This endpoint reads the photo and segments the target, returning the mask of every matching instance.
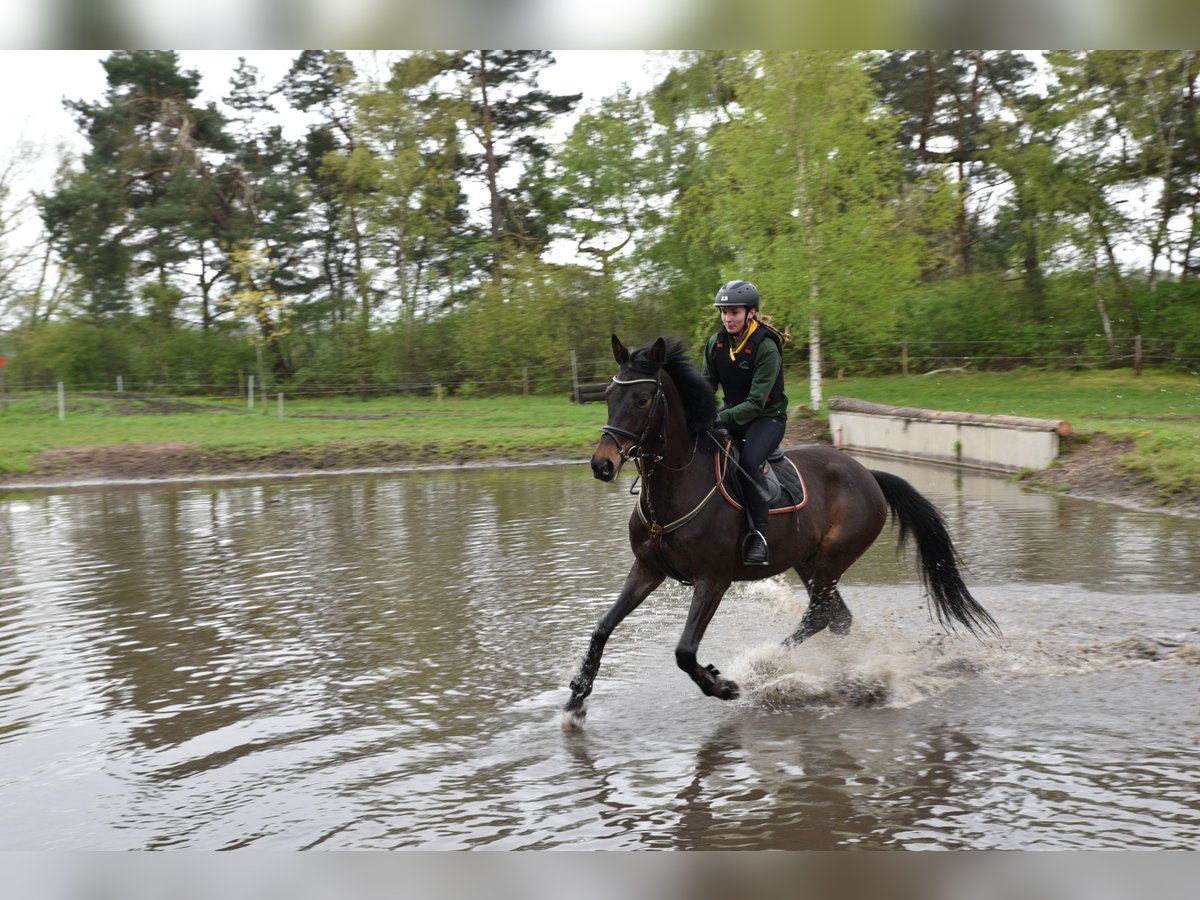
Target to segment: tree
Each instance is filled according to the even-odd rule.
[[[11,322],[24,327],[33,327],[53,313],[59,299],[62,280],[54,277],[51,271],[54,261],[52,251],[37,218],[33,195],[23,189],[22,183],[27,178],[38,151],[31,143],[21,141],[12,150],[11,155],[0,161],[0,324]]]
[[[272,99],[276,92],[263,87],[258,71],[241,57],[224,101],[232,111],[228,120],[233,132],[233,149],[216,177],[223,225],[218,234],[219,246],[238,247],[259,243],[275,263],[270,269],[270,288],[278,294],[294,298],[311,293],[319,284],[315,268],[307,264],[304,244],[307,238],[306,201],[300,175],[301,165],[298,149],[284,138]],[[206,289],[231,268],[227,260],[213,267]],[[208,311],[208,296],[206,292],[204,309]]]
[[[235,318],[247,320],[251,325],[250,340],[255,348],[261,389],[265,393],[267,383],[264,361],[264,348],[270,356],[273,370],[277,376],[286,373],[286,368],[280,349],[280,342],[289,332],[290,302],[272,288],[273,274],[276,264],[261,248],[246,244],[226,247],[236,289],[221,300],[229,307]]]
[[[745,113],[713,137],[721,160],[718,218],[731,246],[736,247],[740,273],[751,274],[774,312],[803,316],[809,323],[810,397],[814,411],[822,406],[822,342],[824,329],[833,328],[865,339],[890,337],[899,318],[899,298],[918,281],[926,249],[913,218],[933,216],[946,206],[935,202],[942,192],[938,183],[923,183],[912,196],[905,198],[900,157],[895,153],[895,123],[881,108],[874,87],[857,54],[818,51],[769,51],[753,55],[737,94]]]
[[[320,246],[318,266],[324,283],[328,286],[331,317],[335,324],[348,320],[354,303],[369,310],[369,299],[363,270],[362,234],[352,210],[354,184],[341,178],[345,158],[354,153],[356,146],[353,124],[353,87],[355,71],[349,56],[342,51],[304,51],[296,58],[280,89],[293,108],[309,114],[312,118],[299,153],[298,168],[308,185],[312,204],[309,237]]]
[[[53,193],[40,199],[41,211],[53,244],[77,275],[88,315],[101,318],[133,310],[132,298],[149,278],[164,287],[184,270],[210,232],[212,207],[208,197],[211,167],[218,155],[231,149],[221,114],[211,105],[197,106],[200,76],[196,71],[180,71],[178,55],[172,51],[116,51],[103,61],[109,86],[103,102],[66,101],[92,146],[82,158],[82,169],[64,172]],[[158,297],[172,296],[170,291],[158,290]],[[172,319],[175,310],[159,310]]]
[[[734,260],[734,250],[719,223],[720,193],[714,189],[720,164],[712,152],[711,136],[730,124],[740,112],[736,91],[745,79],[746,58],[726,51],[686,52],[646,98],[651,120],[646,136],[643,195],[630,266],[632,287],[646,336],[668,333],[706,337],[713,321],[711,299]]]
[[[1130,223],[1132,239],[1145,247],[1148,258],[1145,281],[1153,292],[1162,267],[1188,274],[1198,232],[1197,207],[1200,202],[1200,123],[1197,112],[1197,80],[1200,76],[1200,51],[1092,51],[1054,53],[1049,57],[1059,81],[1058,103],[1073,114],[1078,151],[1091,154],[1102,186],[1113,201],[1134,202],[1152,213]]]
[[[598,109],[581,117],[555,158],[560,188],[558,203],[562,210],[562,224],[551,232],[574,242],[576,253],[593,260],[606,280],[614,275],[614,258],[626,248],[634,236],[645,200],[649,141],[647,114],[642,102],[624,90],[602,103]]]
[[[372,151],[363,164],[371,166],[374,190],[365,197],[364,223],[380,268],[390,279],[381,289],[399,305],[403,335],[403,369],[413,371],[417,366],[414,341],[419,313],[454,303],[457,285],[467,278],[472,265],[462,238],[468,217],[460,181],[461,140],[457,128],[457,110],[453,102],[430,83],[428,58],[416,53],[395,64],[386,84],[368,84],[356,96],[356,125],[361,143]]]
[[[499,282],[504,258],[523,250],[541,251],[550,236],[541,221],[538,199],[538,180],[521,177],[545,161],[550,152],[541,132],[557,116],[571,111],[582,95],[558,95],[537,88],[538,74],[554,61],[551,52],[541,50],[476,50],[432,54],[431,78],[442,73],[453,73],[457,79],[461,121],[479,149],[462,157],[467,174],[482,181],[487,192],[490,268],[493,281]]]

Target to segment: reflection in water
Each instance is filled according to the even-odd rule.
[[[847,574],[842,591],[856,616],[854,633],[842,641],[825,634],[791,654],[778,647],[803,610],[802,591],[793,578],[734,588],[705,640],[705,656],[742,681],[745,697],[727,705],[702,697],[673,664],[689,596],[681,585],[664,585],[613,636],[584,733],[562,735],[556,713],[591,626],[615,595],[630,561],[624,527],[633,506],[625,488],[599,484],[580,467],[485,470],[136,490],[91,490],[0,499],[0,787],[2,848],[428,848],[651,847],[702,848],[1194,846],[1200,834],[1200,808],[1195,789],[1200,523],[1024,492],[1002,479],[872,460],[912,481],[944,510],[964,555],[971,588],[1004,627],[1004,639],[986,644],[944,634],[928,618],[911,559],[897,559],[891,531]]]

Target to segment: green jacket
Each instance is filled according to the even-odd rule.
[[[718,418],[723,425],[744,425],[760,417],[777,417],[786,419],[788,400],[782,390],[775,391],[777,380],[781,388],[783,364],[780,348],[774,336],[765,329],[758,330],[765,335],[761,340],[752,340],[741,356],[751,363],[751,373],[748,391],[744,398],[739,398],[728,386],[720,383],[716,356],[717,352],[728,353],[729,335],[722,329],[707,341],[702,362],[702,374],[715,389],[721,387],[725,406],[719,411]]]

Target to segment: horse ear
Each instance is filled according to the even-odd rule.
[[[612,334],[611,339],[614,357],[619,366],[625,366],[630,359],[630,355],[627,349],[625,348],[616,334]]]
[[[661,366],[665,360],[666,354],[666,343],[664,338],[659,337],[650,348],[649,361],[657,366]]]

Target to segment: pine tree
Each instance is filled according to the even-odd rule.
[[[87,314],[99,318],[137,311],[132,297],[140,294],[155,317],[172,322],[182,293],[177,283],[211,231],[211,206],[206,200],[213,163],[232,148],[222,115],[211,105],[198,106],[200,75],[194,71],[181,71],[174,51],[116,51],[103,61],[109,87],[102,102],[66,101],[91,146],[82,158],[82,168],[64,171],[54,191],[40,200],[42,215],[55,247],[77,275]]]
[[[537,88],[538,74],[554,61],[551,52],[540,50],[475,50],[433,54],[434,72],[454,73],[458,79],[461,121],[479,149],[462,157],[466,173],[484,183],[488,201],[488,233],[490,244],[490,270],[493,281],[499,282],[505,257],[523,251],[540,251],[550,239],[540,201],[549,197],[536,176],[550,152],[542,131],[556,117],[572,110],[581,94],[558,95]]]

